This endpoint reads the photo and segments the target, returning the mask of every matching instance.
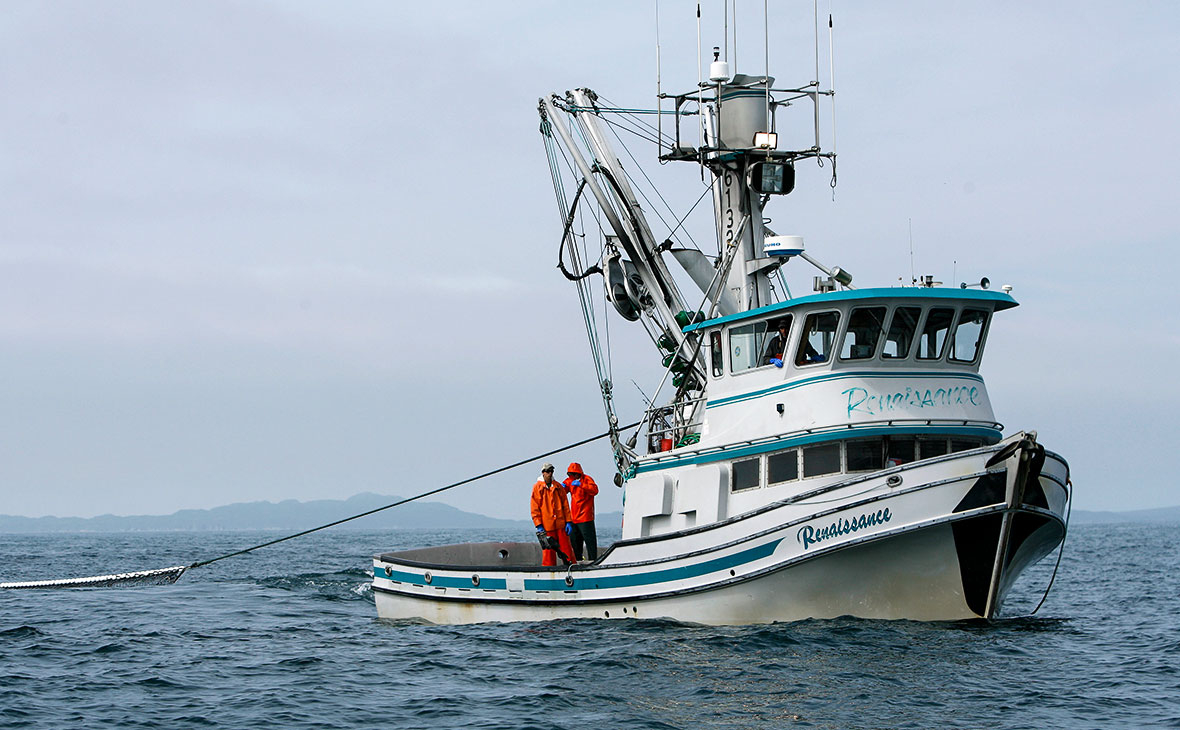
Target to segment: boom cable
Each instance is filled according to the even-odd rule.
[[[554,449],[523,459],[501,467],[379,507],[279,538],[212,558],[195,562],[189,565],[160,569],[81,578],[0,583],[0,588],[34,588],[125,585],[136,583],[174,583],[185,571],[197,568],[316,532],[452,489],[592,442],[610,436],[612,430]],[[640,421],[623,427],[623,431],[638,426]]]

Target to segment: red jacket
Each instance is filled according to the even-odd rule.
[[[561,483],[554,480],[551,486],[547,486],[542,477],[534,485],[531,498],[531,513],[534,526],[542,526],[547,532],[562,531],[566,522],[570,521],[570,512],[566,499],[566,495]]]
[[[580,477],[568,477],[563,482],[565,489],[571,496],[571,505],[572,521],[576,523],[590,522],[594,520],[594,496],[598,494],[599,489],[593,479],[582,472],[582,468],[579,463],[575,462],[569,465],[567,472],[576,473]],[[576,480],[580,480],[579,486],[572,483]]]

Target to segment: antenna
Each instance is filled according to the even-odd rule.
[[[701,54],[701,2],[698,0],[696,9],[697,31],[698,80],[698,109],[703,111],[704,107],[703,100],[703,76]],[[699,148],[702,149],[705,145],[705,113],[699,113]],[[700,174],[704,175],[703,167]]]
[[[917,280],[914,273],[913,239],[912,234],[912,218],[908,219],[909,233],[909,249],[910,255],[911,277],[911,283],[916,284]]]
[[[737,0],[733,0],[732,8],[733,22],[733,46],[734,50],[733,61],[733,67],[736,73],[738,66],[738,43],[737,20],[737,12],[736,8]]]
[[[820,81],[819,38],[818,0],[813,0],[813,5],[815,40],[815,72],[814,83],[815,87],[813,96],[814,107],[815,147],[818,152],[820,145]]]
[[[829,78],[831,95],[830,100],[832,131],[831,130],[832,146],[831,151],[834,155],[836,151],[836,121],[835,98],[834,67],[834,45],[833,22],[831,4],[831,0],[829,0],[829,20],[828,24],[829,34],[829,39],[830,73]],[[833,171],[835,168],[835,162],[833,156]]]
[[[658,154],[662,156],[663,152],[662,147],[662,115],[661,82],[661,64],[660,41],[659,14],[659,0],[655,0],[656,59],[657,66],[657,136]]]
[[[767,119],[771,123],[768,125],[774,127],[772,120],[770,92],[769,61],[768,0],[764,0],[764,48],[765,60],[764,83],[766,95],[766,109]],[[767,128],[766,132],[775,131]]]
[[[723,4],[723,14],[724,44],[725,60],[729,61],[729,4],[727,0]]]

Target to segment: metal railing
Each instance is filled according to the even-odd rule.
[[[651,453],[639,460],[644,462],[678,459],[688,455],[706,455],[755,446],[765,445],[811,435],[838,434],[844,432],[853,432],[868,427],[943,426],[970,427],[985,428],[1002,432],[1003,424],[999,422],[970,419],[928,419],[910,418],[908,419],[884,419],[873,421],[862,421],[801,429],[773,435],[737,441],[722,445],[689,450],[681,450],[673,454],[666,451]],[[649,430],[649,446],[650,436],[654,432]]]

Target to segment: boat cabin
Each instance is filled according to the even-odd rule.
[[[700,335],[708,377],[703,398],[667,410],[649,432],[648,455],[636,461],[629,485],[625,536],[647,536],[707,523],[758,508],[770,502],[854,476],[996,443],[1001,437],[979,369],[992,314],[1017,305],[1010,295],[1001,292],[926,288],[890,288],[822,293],[687,326],[684,331]]]

